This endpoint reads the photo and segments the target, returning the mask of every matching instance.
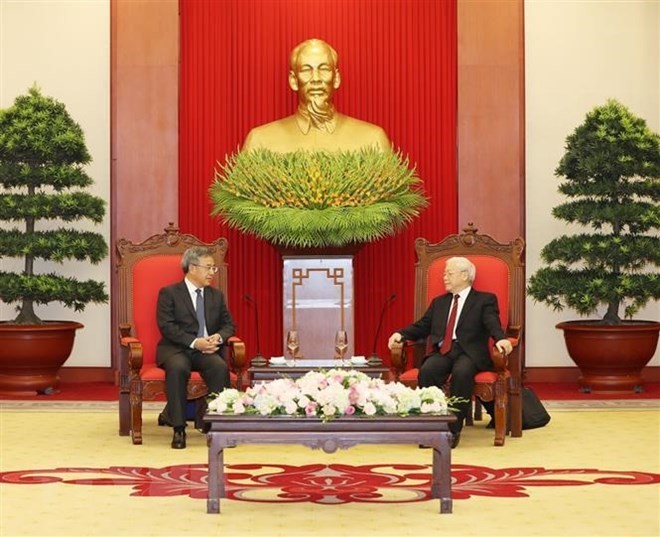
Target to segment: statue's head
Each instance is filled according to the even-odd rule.
[[[317,110],[325,110],[331,106],[333,92],[340,86],[340,77],[337,65],[338,59],[336,51],[327,43],[319,39],[309,39],[297,45],[291,52],[290,63],[289,84],[292,90],[297,91],[301,104]]]

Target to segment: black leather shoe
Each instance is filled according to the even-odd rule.
[[[158,425],[161,426],[171,426],[171,424],[167,418],[166,418],[162,412],[158,415]]]
[[[186,435],[185,431],[175,431],[173,437],[171,447],[174,449],[186,449]]]
[[[488,429],[495,429],[495,422],[493,418],[492,417],[486,427]]]
[[[451,449],[455,449],[459,444],[460,440],[460,435],[462,434],[460,432],[452,434]]]

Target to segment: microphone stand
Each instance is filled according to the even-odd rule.
[[[375,335],[374,341],[371,354],[368,359],[369,365],[378,365],[382,364],[382,359],[378,356],[377,351],[377,344],[378,340],[381,330],[385,312],[387,307],[396,297],[396,293],[392,293],[385,301],[382,306],[379,321]]]
[[[255,366],[262,366],[266,365],[267,361],[265,357],[261,354],[260,349],[260,340],[259,323],[258,308],[255,300],[247,293],[245,293],[244,298],[247,302],[253,305],[255,314],[255,321],[256,343],[256,353],[251,360],[251,364]]]

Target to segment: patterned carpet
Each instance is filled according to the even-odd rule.
[[[0,535],[249,535],[253,536],[342,535],[363,536],[492,535],[652,535],[659,535],[660,475],[660,414],[657,400],[632,408],[607,400],[608,408],[570,409],[547,403],[553,419],[546,428],[526,431],[522,439],[507,438],[505,448],[492,447],[492,432],[482,423],[465,430],[460,446],[452,453],[454,514],[440,515],[438,500],[429,499],[430,451],[411,446],[361,446],[329,454],[298,446],[242,446],[228,450],[225,456],[228,497],[221,502],[222,515],[206,515],[207,453],[204,436],[191,430],[186,451],[170,450],[170,429],[156,427],[156,411],[145,411],[145,445],[132,447],[128,438],[117,436],[116,408],[110,403],[82,406],[25,406],[28,402],[2,403],[1,420]]]

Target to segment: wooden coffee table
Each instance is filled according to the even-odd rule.
[[[431,497],[440,499],[440,513],[452,513],[451,482],[451,434],[448,425],[457,419],[453,414],[438,416],[411,416],[343,417],[325,423],[316,418],[280,416],[222,415],[207,413],[203,420],[211,426],[207,438],[209,463],[207,513],[220,513],[220,498],[225,497],[223,448],[244,444],[300,444],[330,453],[360,444],[423,444],[432,447],[432,466]]]
[[[250,367],[248,370],[248,385],[252,386],[256,383],[262,381],[269,381],[283,377],[298,378],[310,371],[322,369],[352,369],[360,371],[373,378],[382,378],[387,379],[390,373],[390,369],[383,365],[374,366],[368,365],[353,365],[347,360],[343,361],[331,359],[298,359],[294,361],[290,360],[285,364],[257,366]]]

